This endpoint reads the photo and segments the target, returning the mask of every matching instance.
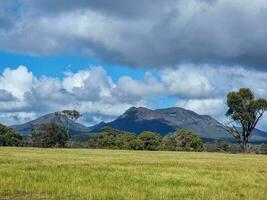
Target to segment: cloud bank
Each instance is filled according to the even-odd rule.
[[[39,55],[75,54],[99,59],[108,63],[124,64],[132,66],[144,67],[164,67],[187,63],[232,66],[243,66],[263,70],[267,70],[267,28],[266,24],[267,18],[267,0],[164,0],[137,0],[133,1],[115,0],[106,1],[102,0],[60,0],[56,1],[52,0],[11,0],[0,2],[0,47],[1,51],[7,51]]]
[[[168,106],[180,106],[194,111],[200,114],[208,114],[220,120],[226,110],[225,99],[228,92],[243,87],[249,87],[254,91],[257,97],[267,98],[267,90],[266,86],[267,78],[267,72],[263,73],[253,70],[247,70],[243,68],[236,68],[231,70],[227,70],[223,67],[219,67],[215,69],[209,66],[203,66],[201,69],[197,66],[189,65],[181,66],[176,69],[162,69],[157,76],[148,72],[144,75],[143,79],[135,79],[129,76],[121,76],[115,83],[102,66],[92,66],[76,72],[66,72],[62,79],[44,76],[38,78],[24,66],[20,66],[15,69],[6,68],[0,77],[0,120],[10,124],[23,122],[45,113],[58,111],[64,109],[77,109],[85,115],[88,124],[93,124],[102,120],[112,119],[123,113],[127,109],[132,106],[146,106],[151,107],[151,101],[155,105],[160,104],[161,97],[176,99],[176,104],[169,103]],[[10,116],[8,120],[6,116]]]

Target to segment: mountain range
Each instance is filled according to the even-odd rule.
[[[234,140],[225,130],[222,124],[213,118],[207,115],[200,115],[192,111],[177,107],[153,110],[143,107],[135,108],[137,107],[132,107],[116,119],[108,123],[102,122],[91,127],[87,127],[82,124],[75,122],[71,120],[67,120],[53,113],[45,115],[37,119],[21,125],[10,126],[22,134],[29,135],[32,129],[37,127],[43,123],[53,122],[65,127],[68,125],[70,132],[72,136],[84,138],[83,136],[88,137],[91,133],[95,133],[100,131],[102,127],[107,126],[126,131],[132,132],[138,134],[144,131],[154,131],[159,133],[163,136],[174,131],[182,129],[190,130],[194,132],[205,141],[210,141],[220,139]],[[258,143],[267,142],[267,133],[257,129],[256,128],[250,141]]]

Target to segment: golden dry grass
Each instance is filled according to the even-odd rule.
[[[267,156],[253,155],[238,155],[210,153],[163,152],[127,151],[98,150],[80,149],[47,149],[25,148],[0,148],[0,199],[16,200],[31,199],[35,200],[44,199],[70,199],[77,200],[81,199],[104,200],[121,200],[125,199],[144,200],[166,200],[171,199],[175,200],[183,199],[192,200],[196,199],[211,200],[232,200],[236,199],[253,200],[267,200]]]

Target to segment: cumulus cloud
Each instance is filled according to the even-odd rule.
[[[203,115],[207,115],[216,116],[217,118],[222,116],[222,113],[225,112],[226,108],[225,104],[224,99],[192,99],[185,101],[186,100],[178,101],[176,105],[177,106],[182,107],[187,109],[192,110],[198,113]]]
[[[265,38],[267,31],[266,23],[267,15],[267,2],[263,0],[168,0],[163,1],[157,0],[132,1],[114,0],[107,1],[79,0],[61,0],[57,1],[51,0],[21,0],[20,2],[12,0],[0,9],[0,50],[24,53],[36,55],[51,55],[69,53],[81,54],[100,59],[110,63],[119,63],[137,66],[163,67],[167,65],[175,65],[184,63],[207,64],[231,66],[235,64],[262,70],[266,70],[267,56],[267,42]],[[17,9],[6,9],[6,7],[12,7]]]
[[[176,103],[165,102],[165,105],[172,106],[177,106],[192,110],[200,114],[208,114],[218,119],[222,119],[226,110],[225,99],[228,92],[243,87],[251,88],[255,92],[256,96],[266,98],[267,90],[266,86],[267,78],[267,73],[253,70],[248,70],[240,67],[230,70],[222,66],[216,69],[207,65],[201,67],[190,65],[186,65],[173,69],[171,68],[158,71],[158,74],[149,73],[145,73],[143,78],[138,79],[128,76],[121,76],[115,83],[112,79],[101,66],[92,66],[76,72],[66,72],[61,79],[52,77],[43,76],[38,78],[24,66],[20,66],[15,69],[6,68],[0,76],[0,121],[15,124],[46,113],[53,112],[64,109],[77,109],[85,115],[83,122],[88,120],[86,124],[91,125],[100,121],[113,119],[121,114],[127,109],[132,106],[162,106],[162,97],[167,100],[170,96]],[[259,126],[265,127],[266,118]],[[9,115],[9,119],[4,118]],[[30,113],[28,116],[24,113]]]
[[[162,80],[166,86],[166,87],[170,94],[182,97],[197,98],[204,98],[209,96],[214,93],[215,93],[215,89],[209,79],[203,74],[198,72],[193,69],[189,69],[185,67],[180,67],[179,69],[175,70],[172,69],[164,70],[162,76]]]
[[[141,100],[147,97],[149,97],[163,94],[165,91],[164,85],[156,80],[149,72],[145,76],[143,81],[138,80],[134,80],[134,79],[128,76],[124,76],[119,79],[116,87],[112,90],[112,95],[118,99],[119,99],[124,102],[129,102]]]
[[[35,81],[35,79],[32,73],[28,71],[28,69],[24,66],[19,66],[17,69],[13,70],[9,68],[6,68],[4,71],[2,76],[0,76],[0,88],[9,92],[14,96],[20,99],[22,99],[25,92],[26,92],[30,91],[32,86]]]
[[[0,102],[7,102],[16,100],[16,99],[12,94],[5,90],[1,89],[0,90]]]

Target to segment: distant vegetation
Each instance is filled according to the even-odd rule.
[[[32,133],[32,138],[33,146],[38,147],[48,148],[49,147],[65,147],[66,144],[69,139],[69,135],[64,127],[62,127],[54,123],[46,123],[48,124],[43,124],[39,127],[38,128],[33,130]]]
[[[240,145],[242,151],[245,152],[249,151],[248,144],[250,138],[253,131],[266,110],[267,110],[267,100],[261,98],[256,100],[254,93],[250,89],[246,88],[242,88],[236,92],[234,91],[229,93],[227,97],[227,104],[229,108],[225,116],[229,116],[231,121],[227,124],[226,129],[236,140]],[[241,127],[241,130],[238,128]]]
[[[190,131],[186,130],[180,130],[173,134],[167,135],[162,138],[160,134],[148,131],[144,131],[137,136],[129,132],[122,131],[112,128],[108,127],[104,127],[100,133],[96,134],[89,139],[88,144],[89,148],[112,149],[138,150],[144,150],[155,151],[159,150],[180,151],[204,151],[203,145],[204,146],[202,141],[197,135]]]
[[[263,115],[267,108],[267,101],[264,99],[256,99],[253,93],[250,89],[243,88],[236,92],[230,92],[227,97],[227,101],[228,109],[226,114],[231,121],[224,127],[236,140],[239,145],[230,143],[225,140],[218,140],[204,144],[197,134],[188,130],[180,130],[168,134],[163,137],[159,133],[148,131],[144,131],[137,135],[133,133],[120,130],[108,127],[104,127],[95,134],[89,133],[83,136],[90,139],[85,143],[74,138],[79,138],[78,136],[71,138],[69,132],[70,123],[74,123],[81,115],[77,110],[65,110],[55,113],[61,123],[44,123],[34,127],[30,136],[22,136],[17,133],[11,128],[0,124],[0,146],[30,146],[46,148],[81,147],[104,149],[142,150],[155,151],[161,150],[170,151],[200,151],[223,152],[251,152],[267,154],[267,145],[253,145],[248,143],[251,136],[252,132]]]
[[[17,133],[12,129],[4,125],[0,124],[0,146],[22,146],[22,143],[23,137]]]

